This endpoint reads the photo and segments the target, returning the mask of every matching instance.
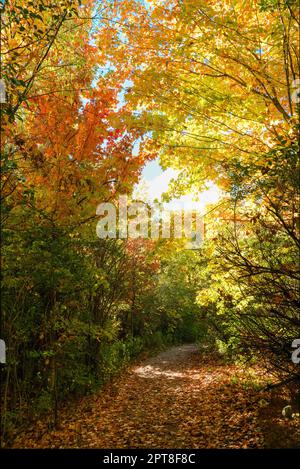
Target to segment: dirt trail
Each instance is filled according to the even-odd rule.
[[[144,362],[140,365],[132,367],[104,391],[96,395],[83,398],[73,410],[69,408],[66,415],[62,414],[60,429],[42,434],[44,422],[31,433],[27,431],[25,439],[21,435],[15,443],[14,447],[69,447],[124,448],[248,448],[264,447],[264,436],[259,424],[258,414],[260,409],[257,403],[257,391],[245,384],[244,370],[231,365],[227,365],[213,357],[200,355],[195,345],[185,345],[171,348]]]

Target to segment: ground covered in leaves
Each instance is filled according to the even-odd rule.
[[[18,433],[12,447],[31,448],[64,448],[68,447],[95,448],[251,448],[274,447],[300,447],[299,419],[286,420],[281,416],[281,409],[285,404],[284,396],[264,391],[260,388],[266,383],[266,377],[260,368],[228,364],[222,358],[200,353],[195,345],[185,345],[174,347],[129,369],[102,390],[99,394],[85,397],[61,410],[59,428],[50,431],[46,419],[35,423],[32,427]]]

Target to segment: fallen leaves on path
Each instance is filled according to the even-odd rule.
[[[72,447],[91,448],[259,448],[266,446],[266,435],[272,431],[272,419],[268,413],[263,416],[265,409],[269,407],[270,394],[257,390],[257,383],[265,380],[262,371],[258,369],[244,369],[240,366],[228,364],[214,356],[200,354],[195,345],[186,345],[178,347],[174,347],[146,361],[139,366],[134,366],[97,395],[86,397],[62,411],[59,429],[49,431],[44,421],[30,431],[19,434],[15,440],[13,447],[58,448]],[[287,422],[280,416],[280,410],[276,408],[274,417],[277,439],[267,439],[273,445],[278,446],[278,442],[295,445],[300,441],[299,433],[295,429],[295,422]]]

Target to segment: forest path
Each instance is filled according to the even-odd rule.
[[[85,397],[62,412],[59,429],[50,431],[45,428],[45,423],[41,422],[31,433],[27,431],[25,437],[20,436],[15,442],[14,447],[66,447],[109,448],[208,448],[217,447],[222,448],[263,447],[264,438],[259,426],[258,417],[257,390],[248,385],[251,377],[245,369],[224,363],[221,359],[199,352],[196,345],[190,344],[171,348],[128,369],[111,383],[100,393]]]

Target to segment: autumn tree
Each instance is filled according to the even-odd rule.
[[[119,94],[123,82],[116,84],[105,71],[106,59],[93,43],[92,18],[93,2],[68,2],[55,3],[47,2],[30,2],[25,6],[19,2],[10,2],[5,8],[3,77],[6,84],[7,103],[1,104],[2,210],[2,284],[1,335],[7,343],[8,362],[3,380],[1,434],[7,437],[11,427],[31,413],[33,405],[38,413],[52,408],[52,423],[57,424],[59,403],[69,394],[87,392],[95,385],[102,382],[123,363],[123,345],[118,342],[118,316],[109,312],[110,297],[117,303],[119,315],[121,298],[115,297],[117,279],[107,273],[112,263],[119,264],[118,253],[111,252],[101,266],[95,262],[98,247],[96,233],[96,208],[99,203],[115,199],[119,193],[129,193],[137,180],[144,160],[144,156],[134,156],[132,150],[139,132],[133,129],[129,131],[123,126],[126,109],[118,110]],[[102,344],[103,360],[95,368],[92,356],[94,343]],[[107,310],[101,311],[106,303]]]
[[[296,312],[299,265],[297,254],[299,249],[298,198],[297,187],[299,123],[299,43],[297,29],[299,25],[297,4],[293,1],[242,1],[204,2],[191,0],[173,2],[163,1],[135,2],[108,2],[113,8],[111,16],[104,21],[103,30],[109,28],[116,45],[110,59],[116,69],[125,68],[129,82],[126,98],[135,113],[127,125],[138,125],[147,132],[149,148],[158,149],[162,165],[180,170],[179,176],[172,186],[172,194],[176,196],[189,191],[197,192],[204,188],[207,182],[213,180],[223,191],[224,197],[206,218],[208,253],[207,263],[199,280],[199,303],[211,307],[210,324],[225,340],[235,336],[237,343],[241,338],[245,347],[264,353],[284,378],[298,379],[290,359],[290,347],[299,330],[299,319]],[[123,57],[135,58],[124,63]],[[201,282],[206,278],[208,286],[204,287]],[[228,322],[228,310],[233,320]]]

